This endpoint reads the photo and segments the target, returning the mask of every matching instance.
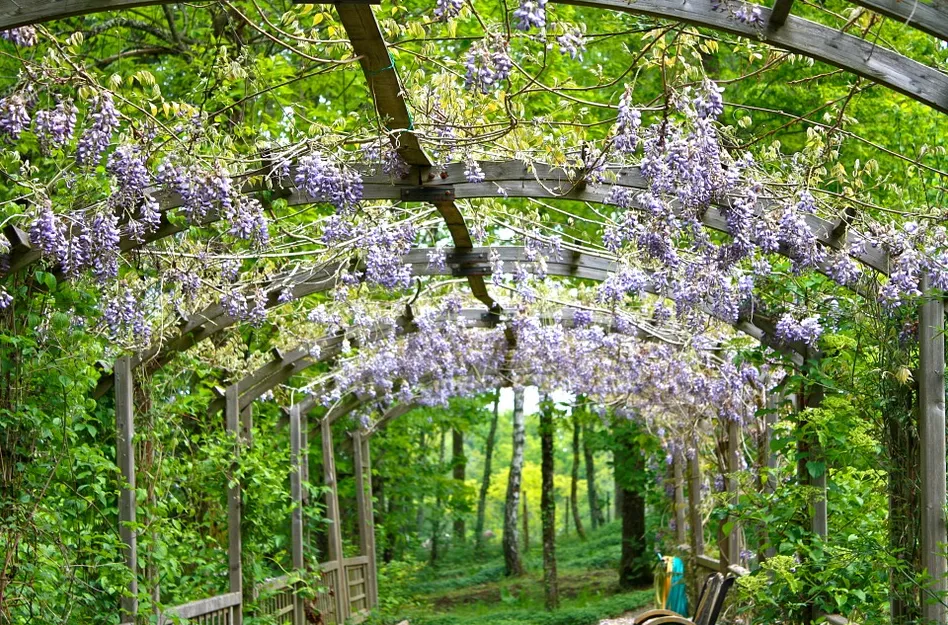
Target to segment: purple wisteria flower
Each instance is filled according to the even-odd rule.
[[[499,87],[501,82],[508,78],[513,65],[506,40],[495,37],[486,37],[472,45],[465,59],[465,88],[474,89],[483,94],[487,94],[493,89]]]
[[[18,46],[25,47],[31,47],[37,44],[38,41],[37,32],[34,26],[24,26],[16,28],[0,31],[0,37],[9,41]]]
[[[47,154],[54,149],[62,147],[72,139],[77,121],[78,110],[71,99],[59,100],[54,109],[47,109],[36,111],[34,118],[34,129],[42,150]]]
[[[632,107],[632,92],[631,87],[627,86],[620,100],[616,125],[614,133],[614,147],[621,154],[631,155],[638,145],[638,131],[641,124],[641,112]]]
[[[112,94],[108,92],[103,92],[94,97],[91,104],[87,127],[80,137],[76,149],[76,160],[78,164],[90,166],[98,164],[102,154],[108,148],[112,137],[119,125],[119,113],[115,107]]]
[[[436,6],[434,12],[436,19],[440,21],[447,21],[456,17],[457,17],[464,5],[464,0],[437,0]]]
[[[546,8],[547,0],[520,0],[519,6],[514,12],[514,16],[518,21],[515,28],[523,31],[527,31],[534,27],[541,29],[546,26]]]
[[[343,214],[349,214],[357,208],[363,197],[363,186],[362,177],[358,172],[330,162],[323,156],[316,152],[299,159],[295,181],[298,188],[314,200],[328,202]]]
[[[479,163],[472,159],[465,160],[465,168],[464,172],[467,182],[474,184],[480,183],[484,181],[486,177]]]
[[[557,37],[560,53],[573,59],[581,59],[583,52],[585,52],[587,42],[583,31],[578,28],[572,28]]]
[[[0,99],[0,133],[7,135],[11,140],[17,140],[22,132],[28,128],[31,122],[26,97],[24,93],[15,93],[4,98]]]
[[[815,347],[823,331],[818,318],[813,316],[805,318],[799,321],[795,319],[792,315],[786,312],[778,321],[776,325],[776,335],[779,339],[789,343],[796,342],[801,342],[811,347]]]

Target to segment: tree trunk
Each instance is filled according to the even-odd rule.
[[[568,537],[570,524],[570,501],[568,497],[563,500],[564,502],[565,512],[563,517],[564,519],[564,537]]]
[[[464,433],[459,429],[455,428],[452,433],[452,454],[453,476],[454,480],[458,482],[458,487],[463,488],[466,477],[466,458],[464,452]],[[454,521],[453,528],[453,539],[459,543],[465,542],[466,526],[465,521],[462,514],[456,513],[457,515]]]
[[[619,571],[619,586],[627,590],[651,583],[651,559],[646,551],[645,502],[644,492],[645,458],[641,449],[635,440],[636,430],[629,424],[621,424],[617,429],[619,448],[616,453],[617,476],[620,484],[622,497],[622,541]]]
[[[494,410],[485,450],[484,468],[478,502],[475,530],[475,552],[480,554],[483,550],[483,538],[485,519],[487,495],[490,487],[492,467],[492,459],[498,422],[500,390],[498,388],[494,403]]]
[[[574,415],[573,420],[573,439],[572,443],[573,451],[573,458],[571,478],[570,502],[572,508],[574,524],[578,535],[581,540],[586,540],[586,534],[583,526],[578,504],[578,488],[580,456],[580,428],[578,420]]]
[[[600,503],[596,486],[596,476],[593,451],[589,443],[590,428],[587,426],[583,426],[583,448],[587,486],[587,491],[590,510],[590,519],[592,528],[595,529],[604,525],[605,521]]]
[[[553,413],[550,405],[545,405],[540,413],[541,463],[542,484],[541,493],[541,510],[543,545],[543,562],[544,572],[543,577],[545,592],[545,604],[547,610],[554,610],[559,606],[555,549],[555,503],[554,480],[554,434]]]
[[[521,487],[525,434],[524,429],[523,406],[524,398],[522,389],[515,389],[514,394],[513,427],[513,445],[512,456],[506,495],[503,540],[503,547],[505,562],[505,573],[509,576],[520,576],[524,574],[524,569],[519,555],[517,519]]]
[[[432,522],[430,564],[436,565],[440,556],[440,541],[442,528],[441,524],[442,518],[442,501],[440,488],[436,497],[436,502]],[[442,427],[440,438],[439,464],[443,471],[445,455],[446,430]]]
[[[528,554],[530,547],[529,522],[529,515],[527,494],[524,490],[522,493],[523,506],[522,513],[523,539],[523,550],[524,554]]]
[[[618,520],[622,518],[623,502],[624,491],[621,485],[621,481],[619,477],[620,469],[619,465],[621,461],[618,456],[620,452],[614,451],[613,456],[614,484],[614,500],[613,517]]]

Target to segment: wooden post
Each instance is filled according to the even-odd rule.
[[[684,457],[681,450],[677,450],[674,454],[673,459],[674,491],[674,511],[676,527],[676,538],[678,545],[684,545],[687,543],[686,524],[686,509],[684,489]]]
[[[740,497],[739,481],[737,474],[740,470],[740,460],[742,452],[741,445],[741,437],[742,431],[739,422],[731,420],[728,425],[727,459],[728,463],[727,489],[729,496],[729,501],[732,506],[738,506]],[[727,564],[740,564],[740,554],[742,550],[740,525],[734,520],[727,539]]]
[[[292,563],[293,569],[300,575],[304,575],[303,538],[302,517],[303,511],[302,488],[301,434],[300,409],[298,405],[293,405],[290,409],[289,419],[290,427],[290,447],[291,454],[290,487],[293,506],[291,517],[291,541]],[[297,592],[294,597],[293,625],[305,625],[304,609],[302,596]]]
[[[137,558],[137,533],[132,527],[136,522],[136,489],[134,430],[133,374],[130,356],[123,356],[116,359],[114,370],[116,426],[116,459],[120,472],[121,479],[119,499],[119,530],[121,539],[125,546],[125,560],[131,574],[127,595],[121,598],[120,613],[120,623],[135,623],[137,616],[138,607]]]
[[[369,608],[378,607],[377,571],[374,516],[371,481],[371,464],[368,438],[364,437],[361,431],[357,430],[352,433],[354,453],[354,470],[356,482],[356,496],[359,521],[360,555],[368,556],[366,591]]]
[[[703,519],[701,510],[702,506],[702,481],[698,441],[696,434],[691,441],[692,455],[688,460],[689,493],[688,500],[691,532],[690,537],[690,549],[691,555],[688,569],[690,573],[690,605],[696,605],[700,583],[697,573],[697,562],[698,556],[703,555],[705,549]]]
[[[331,421],[327,418],[322,418],[321,424],[324,476],[325,485],[329,487],[326,497],[327,514],[330,520],[329,533],[329,560],[337,562],[337,585],[335,592],[338,622],[343,623],[349,617],[348,586],[344,564],[341,530],[341,519],[338,498],[338,491],[334,457],[334,449],[331,428]]]
[[[767,410],[763,427],[758,445],[758,450],[760,467],[759,472],[759,482],[761,493],[772,494],[776,491],[776,483],[777,455],[771,450],[771,444],[773,433],[773,428],[778,419],[777,411],[782,403],[781,395],[768,393],[765,402]],[[763,556],[771,559],[776,553],[775,546],[769,546]],[[766,535],[766,527],[762,527],[762,536]],[[763,480],[766,473],[767,480]]]
[[[234,435],[234,460],[228,480],[228,549],[229,571],[229,590],[233,593],[243,593],[241,526],[241,491],[240,484],[235,482],[234,474],[242,440],[240,419],[239,396],[237,384],[226,387],[225,394],[225,408],[226,430]],[[234,625],[242,625],[242,606],[234,611],[235,617]]]
[[[922,596],[922,616],[925,623],[946,624],[946,610],[944,604],[948,590],[948,563],[944,554],[948,536],[945,514],[946,496],[945,380],[944,305],[940,297],[927,297],[930,284],[928,273],[923,273],[921,289],[926,295],[921,305],[919,327],[920,360],[919,365],[919,418],[921,493],[921,568],[932,580]]]

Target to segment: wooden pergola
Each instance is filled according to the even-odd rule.
[[[371,173],[364,166],[365,198],[423,202],[435,204],[454,241],[446,262],[451,275],[464,278],[484,309],[461,311],[473,324],[491,328],[505,323],[504,312],[489,292],[485,277],[491,275],[490,250],[476,248],[455,200],[496,196],[500,185],[509,197],[578,200],[608,205],[611,185],[637,190],[648,188],[637,168],[617,169],[615,185],[577,184],[562,169],[511,162],[482,163],[484,182],[467,183],[462,164],[449,164],[444,177],[433,174],[433,163],[414,132],[399,78],[369,1],[343,0],[334,3],[394,147],[412,169],[402,181]],[[948,75],[870,41],[793,15],[792,0],[775,0],[771,8],[759,7],[764,29],[735,21],[702,0],[556,0],[568,4],[674,20],[760,40],[775,47],[816,59],[894,90],[943,114],[948,113]],[[394,406],[371,429],[350,431],[354,453],[360,556],[344,559],[331,425],[363,404],[349,397],[319,420],[330,531],[328,561],[321,565],[319,584],[331,590],[317,599],[318,608],[335,624],[378,605],[369,439],[386,423],[412,409],[411,405]],[[948,593],[948,564],[942,547],[948,543],[946,520],[944,303],[930,298],[920,308],[919,422],[921,445],[921,568],[930,576],[929,592]],[[105,375],[96,392],[100,396],[115,386],[117,458],[123,481],[120,502],[120,530],[129,569],[137,575],[134,421],[132,394],[134,371],[145,362],[153,372],[176,354],[237,323],[219,304],[190,317],[157,349],[116,359],[112,375]],[[227,430],[235,436],[236,450],[249,443],[253,402],[267,391],[339,353],[344,336],[322,338],[320,358],[312,358],[307,346],[274,355],[273,360],[224,390],[210,412],[224,411]],[[705,556],[700,512],[700,465],[679,457],[674,461],[676,515],[680,542],[690,542],[695,564],[720,571],[739,561],[740,528],[735,526],[722,545],[718,562]],[[181,617],[205,623],[242,623],[244,596],[240,540],[241,486],[233,480],[228,495],[229,593],[170,609],[162,618]],[[95,12],[169,3],[173,0],[0,0],[0,30]],[[291,451],[290,493],[295,504],[291,525],[293,567],[303,574],[303,484],[309,479],[306,459],[312,398],[288,407]],[[853,3],[948,42],[948,9],[942,1],[849,0]],[[890,258],[880,248],[858,245],[865,239],[842,218],[835,223],[810,215],[807,224],[822,246],[835,250],[861,249],[855,258],[870,270],[887,276]],[[295,299],[332,288],[340,266],[320,267],[304,276],[275,276],[267,290],[269,307]],[[287,623],[303,625],[305,608],[290,578],[280,578],[253,590],[274,595],[261,609]],[[615,270],[614,262],[566,249],[560,261],[546,265],[550,275],[603,281]],[[731,324],[738,330],[785,353],[797,367],[817,355],[801,345],[786,345],[774,339],[773,320],[756,315]],[[157,194],[165,220],[144,242],[123,240],[125,252],[187,228],[168,218],[183,202],[174,194]],[[41,257],[21,231],[9,226],[5,232],[11,247],[10,272],[21,271]],[[825,493],[814,508],[813,531],[826,535],[825,474],[819,478],[800,476]],[[430,266],[424,250],[413,250],[405,259],[416,276],[442,273]],[[740,431],[734,424],[728,436],[728,463],[731,474],[738,470]],[[134,622],[138,615],[135,580],[121,605],[122,622]],[[701,217],[706,228],[730,232],[721,208],[712,208]],[[944,604],[925,601],[922,616],[929,622],[948,623]],[[278,189],[291,206],[313,202],[290,184]],[[531,267],[522,247],[498,248],[503,259]],[[727,479],[728,494],[738,496],[736,479]],[[398,331],[411,332],[411,318],[404,318]],[[691,537],[684,535],[686,512],[690,518]],[[254,173],[267,173],[267,163]],[[250,186],[245,193],[263,191]]]

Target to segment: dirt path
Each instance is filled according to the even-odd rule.
[[[607,619],[600,621],[599,625],[634,625],[634,618],[652,608],[650,607],[646,607],[633,612],[629,612],[621,616],[615,618]]]

